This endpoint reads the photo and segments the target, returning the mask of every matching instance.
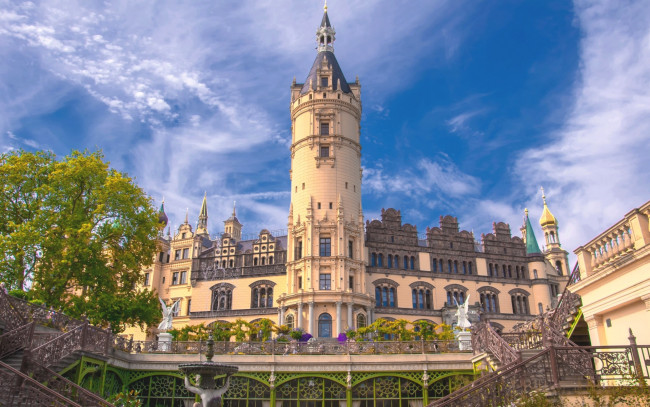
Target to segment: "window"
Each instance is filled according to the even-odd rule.
[[[317,204],[317,208],[320,209],[321,209],[321,204],[319,201]]]
[[[387,279],[380,279],[372,283],[375,284],[375,291],[376,307],[397,307],[396,286],[397,288],[398,284],[391,280]]]
[[[496,313],[500,312],[499,309],[498,295],[499,291],[492,287],[485,287],[478,289],[479,293],[480,303],[483,312],[488,313]]]
[[[457,274],[458,274],[458,261],[454,261],[454,273]]]
[[[445,287],[446,292],[447,296],[446,306],[450,307],[454,307],[457,305],[464,304],[466,298],[466,294],[467,290],[466,288],[460,285],[456,284],[452,284]]]
[[[415,266],[415,258],[416,257],[412,256],[410,258],[410,269],[413,270],[414,270]]]
[[[302,240],[298,240],[295,249],[295,260],[298,260],[302,258],[303,247],[303,243]]]
[[[557,260],[555,264],[556,265],[556,269],[558,273],[558,275],[562,276],[563,274],[562,266],[562,262],[559,260]]]
[[[289,314],[286,318],[285,322],[284,326],[285,325],[291,330],[293,330],[294,326],[294,319],[293,315]]]
[[[321,86],[326,87],[328,86],[328,77],[321,77]]]
[[[178,272],[174,272],[172,275],[172,280],[171,285],[177,285],[179,280],[179,274]]]
[[[467,262],[465,261],[464,260],[462,264],[463,268],[463,274],[467,274]]]
[[[320,125],[320,135],[329,135],[329,123],[327,122],[321,122]]]
[[[172,315],[175,317],[179,316],[182,301],[180,301],[173,307],[172,311]],[[172,299],[172,303],[174,303],[178,300],[176,299]]]
[[[433,287],[431,284],[420,282],[411,284],[412,290],[412,301],[413,309],[432,309],[432,291]]]
[[[175,251],[175,255],[174,260],[180,260],[181,258],[181,251],[180,249]]]
[[[437,271],[437,259],[435,258],[433,258],[432,265],[432,272],[436,273]]]
[[[388,263],[387,267],[390,268],[394,267],[393,266],[393,259],[392,255],[389,254],[387,258],[388,262]]]
[[[333,203],[331,202],[329,202],[329,209],[333,209]]]
[[[183,251],[183,259],[185,259],[189,258],[189,248],[184,248]]]
[[[493,272],[493,264],[491,263],[489,263],[488,271],[488,275],[491,277],[492,277],[494,273]]]
[[[468,270],[470,275],[473,274],[473,266],[471,261],[469,261],[468,264]]]
[[[450,260],[448,260],[448,273],[450,273],[451,275],[452,271],[452,261]]]
[[[383,267],[383,254],[379,253],[378,256],[378,267]]]
[[[186,233],[182,233],[181,238],[184,239],[186,238]]]
[[[230,310],[232,307],[232,292],[234,288],[234,285],[226,283],[221,283],[211,287],[212,293],[212,305],[211,309],[214,311],[226,310]]]
[[[320,147],[320,157],[323,158],[328,158],[330,155],[329,151],[329,147],[328,145],[324,145]]]
[[[408,256],[404,256],[403,261],[403,266],[404,270],[407,270],[408,268]]]
[[[229,268],[233,268],[234,266],[234,261],[235,260],[231,259],[229,261]]]
[[[258,259],[256,256],[253,260],[253,265],[256,266],[258,265]]]
[[[349,283],[348,287],[352,290],[354,289],[354,278],[353,276],[349,276]]]
[[[332,338],[332,319],[331,315],[327,313],[324,313],[319,316],[318,321],[318,338]]]
[[[187,311],[187,315],[190,315],[191,309],[191,299],[188,299]]]
[[[265,265],[266,263],[266,257],[262,256],[264,257],[261,257],[261,265]]]
[[[181,272],[180,273],[180,279],[179,284],[186,284],[187,275],[187,271],[183,271]]]
[[[273,289],[274,283],[268,280],[264,280],[251,284],[251,308],[273,308]]]
[[[530,314],[529,304],[528,299],[529,294],[525,290],[519,289],[514,289],[509,292],[511,298],[512,310],[513,314],[522,314],[526,315]]]
[[[319,289],[322,290],[331,290],[331,274],[327,273],[324,273],[319,275]]]
[[[376,265],[376,253],[372,253],[371,256],[371,266],[375,267]]]
[[[164,252],[160,252],[159,255],[159,262],[161,262],[162,264],[164,257]]]
[[[366,327],[367,325],[366,318],[364,314],[358,314],[357,317],[357,322],[356,327],[357,329]]]
[[[320,240],[320,256],[323,257],[330,257],[331,255],[331,238],[329,237],[321,237]]]
[[[273,257],[272,255],[268,257],[269,261],[268,259],[268,264],[270,265],[274,264],[274,255]]]
[[[298,289],[302,289],[302,276],[299,276],[298,279]]]
[[[145,273],[144,286],[149,286],[150,284],[150,273]]]
[[[353,241],[351,240],[349,240],[348,245],[348,257],[351,259],[353,259]]]
[[[162,284],[165,284],[166,278],[167,277],[162,277]]]

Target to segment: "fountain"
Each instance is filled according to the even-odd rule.
[[[220,364],[212,361],[214,354],[214,341],[211,333],[207,342],[206,361],[202,362],[183,364],[179,365],[179,369],[185,376],[185,387],[191,392],[200,396],[203,407],[215,407],[220,406],[220,397],[227,391],[230,381],[230,376],[238,371],[238,367]],[[225,382],[220,386],[216,383],[215,376],[220,376],[226,374]],[[190,375],[196,377],[196,386],[191,385],[189,379]]]

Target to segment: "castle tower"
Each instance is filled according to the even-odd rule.
[[[242,225],[239,221],[236,215],[236,203],[233,203],[233,211],[231,217],[224,221],[224,232],[228,234],[231,237],[237,240],[237,241],[241,240],[241,235]]]
[[[559,228],[557,219],[551,213],[547,205],[545,193],[543,188],[541,188],[542,193],[543,205],[544,205],[542,215],[539,222],[545,238],[546,248],[544,255],[549,262],[554,266],[560,275],[566,275],[570,272],[568,269],[568,253],[564,250],[561,247],[558,231]]]
[[[290,108],[292,125],[291,166],[291,206],[288,222],[287,294],[278,299],[281,325],[285,323],[301,328],[317,337],[335,337],[348,328],[356,328],[356,318],[361,312],[368,321],[372,298],[366,294],[364,256],[364,229],[361,202],[361,166],[360,123],[361,115],[360,84],[347,82],[334,54],[335,29],[331,26],[325,5],[325,11],[316,35],[318,53],[304,84],[292,83]]]
[[[207,192],[206,192],[203,199],[198,220],[196,231],[196,235],[209,235],[207,227],[208,214],[207,209]]]

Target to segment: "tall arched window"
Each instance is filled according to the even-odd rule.
[[[488,273],[491,278],[494,274],[493,269],[493,264],[491,263],[489,263],[488,272]]]
[[[271,256],[269,256],[269,263],[270,265],[274,264],[274,258],[271,254]]]
[[[432,265],[432,272],[436,273],[437,271],[437,259],[435,258],[433,258]]]
[[[418,281],[409,285],[412,289],[412,297],[413,309],[432,309],[432,291],[434,287],[430,284],[422,281]]]
[[[397,307],[396,287],[399,285],[397,283],[389,279],[380,279],[373,282],[375,286],[375,291],[376,307]]]
[[[360,313],[360,314],[357,315],[357,322],[356,327],[357,329],[366,327],[367,324],[365,315]]]
[[[496,288],[490,287],[483,287],[478,289],[479,294],[480,302],[483,312],[488,313],[499,313],[498,302],[498,296],[499,292]]]
[[[404,270],[407,270],[408,268],[408,256],[405,255],[403,259],[403,266]]]
[[[383,267],[383,255],[384,254],[380,253],[378,255],[378,267]]]
[[[273,308],[273,288],[275,283],[269,280],[261,280],[251,284],[251,308]]]
[[[528,299],[529,293],[522,289],[518,288],[509,291],[511,299],[513,314],[523,314],[527,315],[530,314],[530,311]]]
[[[377,264],[377,258],[376,253],[372,253],[371,256],[371,266],[375,267]]]
[[[415,258],[416,257],[412,256],[410,258],[410,269],[413,270],[414,270],[415,266]]]
[[[466,296],[467,288],[458,284],[452,284],[445,287],[445,290],[447,294],[447,302],[446,307],[455,307],[456,303],[463,304],[465,300]]]
[[[285,320],[285,324],[288,328],[292,330],[294,327],[294,317],[292,314],[288,314],[290,315],[287,315]]]
[[[225,283],[220,283],[215,285],[210,288],[212,292],[212,300],[211,309],[214,311],[228,310],[232,308],[232,292],[235,286],[231,284]]]
[[[393,258],[391,254],[389,254],[387,258],[388,262],[387,266],[388,268],[392,268],[393,264]]]
[[[463,274],[467,274],[467,262],[465,261],[464,260],[462,264],[463,268]]]
[[[471,261],[468,262],[468,268],[470,276],[472,273],[473,275],[473,266]]]
[[[556,265],[556,269],[558,273],[559,276],[563,275],[562,264],[563,263],[559,260],[557,260],[555,264]]]
[[[458,260],[454,261],[454,273],[457,274],[458,274],[458,261],[456,261]]]
[[[318,338],[332,338],[332,319],[331,315],[327,313],[324,313],[319,316],[318,321]]]

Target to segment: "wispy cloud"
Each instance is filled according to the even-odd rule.
[[[539,185],[546,187],[550,207],[561,223],[561,236],[565,247],[571,250],[589,240],[622,217],[631,209],[649,200],[650,180],[650,167],[647,162],[650,155],[650,64],[650,14],[644,1],[626,1],[624,5],[617,1],[594,1],[580,0],[575,2],[575,9],[583,36],[580,47],[581,75],[574,89],[575,103],[564,125],[548,137],[548,144],[526,151],[517,162],[515,175],[522,180],[526,196],[536,196],[532,202],[539,208]]]

